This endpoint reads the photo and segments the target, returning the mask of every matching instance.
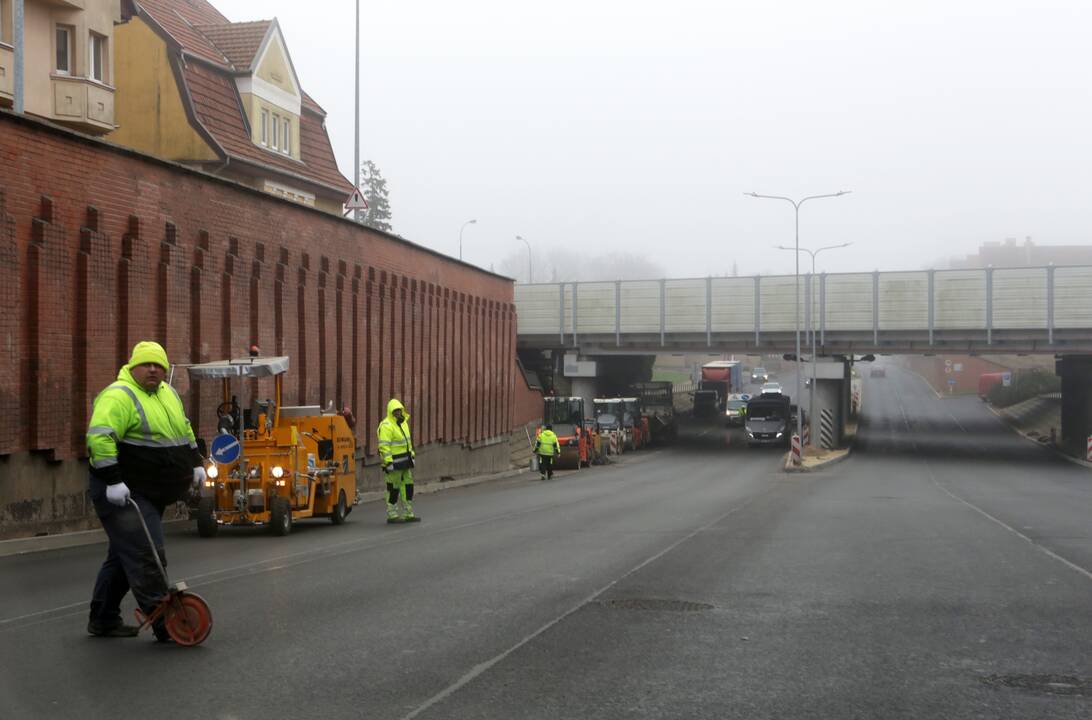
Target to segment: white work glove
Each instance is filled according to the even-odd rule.
[[[389,474],[393,472],[394,470],[393,464],[391,465],[383,466],[382,469],[385,474]]]
[[[108,485],[106,489],[106,496],[108,501],[113,504],[121,507],[125,507],[130,497],[130,490],[124,482]]]
[[[200,487],[207,479],[207,475],[204,467],[200,466],[193,467],[193,487]]]

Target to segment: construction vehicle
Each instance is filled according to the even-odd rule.
[[[626,397],[621,399],[624,405],[623,424],[627,434],[628,449],[640,449],[648,443],[649,428],[648,419],[644,417],[639,398],[635,397]]]
[[[649,436],[649,443],[658,444],[675,440],[677,436],[677,425],[674,404],[673,384],[668,381],[636,382],[632,387],[633,392],[640,400],[644,415],[648,419]]]
[[[268,526],[274,535],[287,535],[297,519],[325,517],[335,525],[344,523],[355,498],[355,439],[351,427],[352,413],[323,412],[319,406],[282,406],[283,377],[290,363],[287,357],[252,357],[189,365],[190,380],[221,380],[223,400],[217,409],[217,434],[210,445],[206,477],[190,515],[196,519],[199,536],[212,538],[221,527]],[[256,400],[252,408],[242,411],[230,384],[258,378],[273,378],[273,399]]]
[[[592,457],[594,439],[590,430],[585,426],[584,401],[583,397],[563,397],[549,396],[544,399],[544,408],[543,425],[551,425],[558,438],[561,452],[554,464],[555,469],[576,469],[590,464]]]

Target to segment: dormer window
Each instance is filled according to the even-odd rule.
[[[284,154],[291,155],[291,126],[289,118],[285,118],[283,121],[283,134],[281,146],[281,149]]]
[[[260,125],[260,141],[262,145],[268,147],[269,145],[269,130],[270,114],[268,110],[261,110]]]
[[[272,148],[275,150],[279,150],[280,129],[280,116],[276,114],[272,114]]]

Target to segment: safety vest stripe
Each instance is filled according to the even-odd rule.
[[[91,466],[96,469],[100,469],[118,464],[118,460],[117,457],[109,457],[92,461]]]
[[[146,440],[152,440],[153,436],[149,423],[142,405],[132,389],[122,384],[111,385],[110,389],[121,389],[130,397],[140,417],[142,426],[142,432]]]
[[[112,436],[116,438],[116,432],[112,427],[106,426],[90,426],[87,432],[87,436],[96,435]]]

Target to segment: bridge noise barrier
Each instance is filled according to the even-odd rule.
[[[835,445],[834,440],[835,436],[834,429],[834,411],[828,408],[824,408],[821,412],[820,423],[820,445],[825,449],[833,449]]]

